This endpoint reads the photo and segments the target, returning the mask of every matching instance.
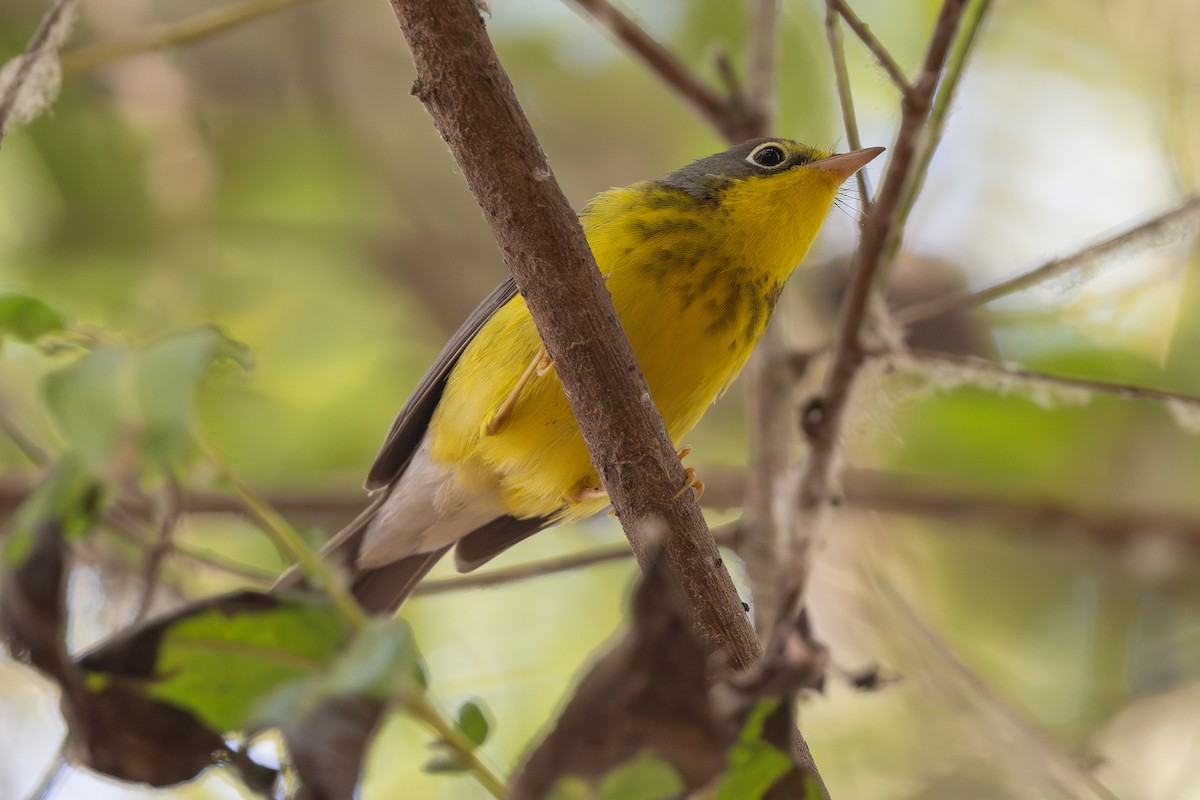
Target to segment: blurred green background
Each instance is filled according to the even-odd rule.
[[[488,232],[446,149],[410,88],[414,75],[392,12],[384,0],[317,0],[187,46],[68,74],[49,114],[7,136],[0,152],[0,291],[31,292],[82,324],[137,342],[209,321],[252,348],[258,366],[246,376],[225,370],[205,383],[197,408],[202,427],[243,478],[270,496],[353,495],[393,415],[452,330],[505,273]],[[963,386],[960,375],[870,372],[855,407],[848,463],[920,477],[924,485],[1036,508],[1052,504],[1120,523],[1127,538],[1113,546],[1069,513],[1013,525],[985,514],[952,521],[846,512],[833,522],[812,598],[818,633],[846,671],[877,662],[900,682],[863,694],[836,677],[802,708],[802,726],[835,798],[1200,798],[1200,572],[1194,559],[1200,528],[1200,440],[1160,402],[1073,396],[1013,385]],[[1200,101],[1200,7],[1192,0],[998,0],[984,30],[906,237],[896,277],[917,294],[934,294],[948,280],[978,286],[1014,273],[1170,206],[1198,186]],[[561,0],[492,0],[489,30],[566,195],[579,208],[597,191],[664,173],[724,146],[673,94]],[[406,605],[445,706],[479,696],[495,717],[486,757],[507,771],[549,719],[587,657],[619,628],[632,561],[488,589],[419,598]],[[1164,244],[996,303],[935,344],[1069,374],[1200,393],[1200,296],[1193,236],[1179,229]],[[844,146],[819,1],[782,0],[778,133],[820,146]],[[33,672],[5,660],[0,663],[0,797],[22,797],[36,784],[62,733],[51,690]],[[743,5],[729,0],[640,0],[627,7],[714,85],[713,54],[725,50],[739,63],[746,29]],[[127,621],[138,597],[137,558],[119,544],[98,540],[73,583],[73,645],[84,646]],[[855,244],[852,217],[835,210],[807,262],[823,280],[796,281],[782,306],[789,341],[821,343],[835,311],[836,276]],[[403,719],[389,723],[370,761],[367,797],[482,798],[469,780],[421,774],[427,735]],[[41,400],[41,378],[65,359],[8,340],[0,359],[0,399],[5,415],[47,448],[62,445]],[[209,8],[198,0],[84,0],[71,47],[130,35]],[[911,74],[919,63],[939,4],[925,0],[860,0],[853,5]],[[180,542],[271,573],[283,562],[249,522],[231,514],[185,517]],[[864,144],[890,145],[898,117],[896,95],[864,49],[845,35]],[[733,389],[690,439],[699,472],[746,461],[741,390]],[[541,534],[496,562],[512,564],[623,540],[612,519]],[[167,562],[174,600],[240,586],[238,578],[182,558]],[[47,4],[8,0],[0,8],[0,60],[20,53]],[[72,773],[55,798],[135,797],[144,793]],[[17,491],[37,474],[17,448],[0,436],[4,487]],[[240,797],[238,787],[217,773],[164,797]],[[349,517],[294,519],[318,543]],[[205,489],[202,470],[187,483]]]

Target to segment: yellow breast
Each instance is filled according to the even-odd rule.
[[[580,217],[624,329],[670,435],[676,443],[692,429],[719,394],[741,370],[764,329],[784,281],[808,249],[831,203],[837,186],[832,179],[806,177],[804,184],[778,175],[770,181],[750,179],[715,188],[709,201],[649,182],[601,194]],[[498,487],[508,512],[518,517],[557,516],[563,519],[582,518],[603,508],[604,500],[569,505],[564,498],[578,487],[600,484],[555,372],[536,378],[524,389],[501,430],[488,436],[484,429],[541,345],[523,298],[517,296],[497,312],[468,347],[452,373],[431,425],[433,459],[455,468],[459,482],[482,489]]]

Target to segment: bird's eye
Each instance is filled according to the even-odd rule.
[[[783,164],[786,159],[786,155],[782,148],[775,144],[768,143],[759,146],[749,155],[748,160],[754,164],[767,168],[774,168]]]

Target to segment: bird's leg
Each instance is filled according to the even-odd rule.
[[[602,487],[596,487],[581,485],[571,491],[566,498],[569,503],[576,504],[585,501],[609,497],[607,493]],[[691,467],[685,467],[685,483],[672,499],[678,499],[690,488],[695,490],[697,501],[704,495],[704,482],[697,477],[696,470]],[[689,455],[692,450],[691,445],[685,445],[676,452],[681,461]],[[615,510],[609,512],[609,516],[615,516]]]
[[[549,357],[544,345],[540,350],[536,365],[536,373],[537,377],[541,377],[554,368],[555,361]],[[611,277],[611,273],[602,275],[603,280],[606,281]]]
[[[499,432],[510,414],[523,390],[533,377],[542,375],[552,367],[553,361],[549,359],[546,349],[543,345],[526,368],[511,391],[495,414],[488,421],[485,426],[485,434],[489,436],[494,435]],[[543,362],[548,365],[543,369]]]
[[[530,366],[525,371],[498,411],[486,425],[486,435],[493,435],[499,431],[515,404],[521,392],[533,376],[542,377],[554,368],[555,361],[549,357],[544,345],[542,345]],[[609,280],[610,274],[606,274],[602,276],[605,281]]]

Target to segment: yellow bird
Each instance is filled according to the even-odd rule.
[[[578,427],[522,297],[509,278],[484,300],[448,343],[397,417],[365,482],[374,502],[325,548],[345,554],[353,570],[353,593],[368,610],[393,611],[434,563],[455,543],[458,569],[470,570],[518,541],[556,522],[582,519],[603,509],[608,503]],[[677,446],[740,371],[761,336],[787,278],[809,250],[843,181],[883,151],[875,147],[837,156],[787,139],[753,139],[657,179],[601,193],[580,214],[582,225],[617,312],[669,434]]]

